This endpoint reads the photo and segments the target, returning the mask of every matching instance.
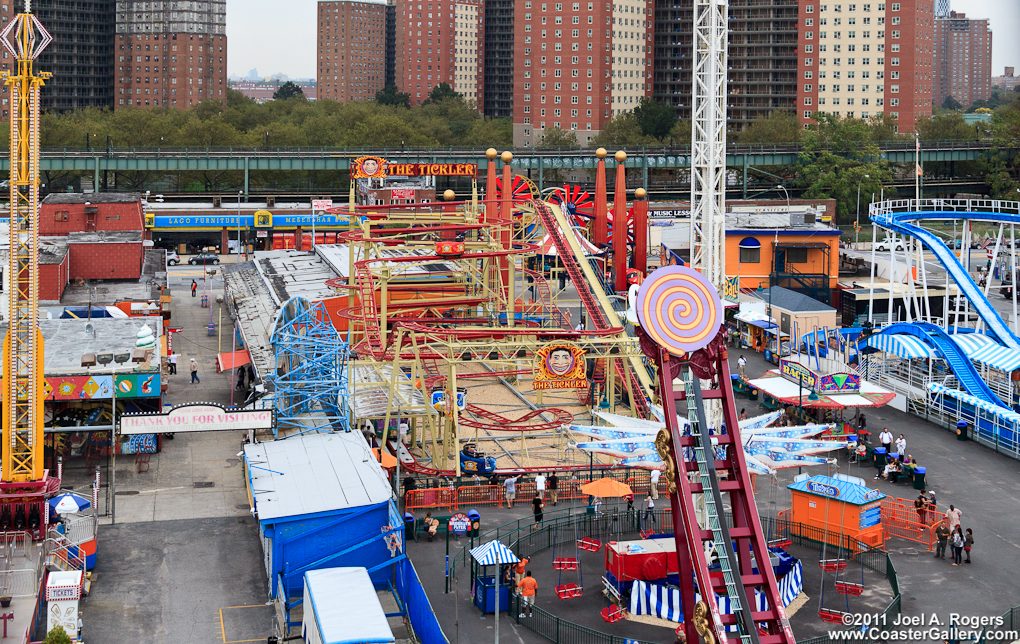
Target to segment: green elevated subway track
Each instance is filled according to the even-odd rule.
[[[309,148],[247,149],[231,148],[197,148],[181,149],[119,148],[88,150],[66,149],[43,149],[40,164],[43,172],[91,172],[98,186],[102,172],[179,172],[240,171],[244,173],[244,192],[247,200],[250,171],[349,171],[351,160],[364,155],[376,155],[406,163],[477,163],[480,173],[484,172],[486,161],[483,149],[434,149],[430,150]],[[594,151],[590,150],[517,150],[511,166],[517,170],[528,171],[541,187],[545,171],[583,169],[594,169],[596,162]],[[797,144],[728,146],[726,161],[728,167],[742,170],[746,177],[747,169],[755,167],[797,165],[802,147]],[[627,167],[642,170],[646,186],[649,170],[688,168],[691,162],[687,148],[628,148]],[[921,152],[921,163],[979,160],[988,156],[994,151],[994,143],[986,141],[927,142]],[[913,141],[895,141],[880,144],[883,157],[891,163],[913,163],[915,153]],[[9,172],[9,159],[1,158],[0,172]],[[611,154],[606,160],[607,168],[614,168],[616,163]],[[1010,148],[1007,152],[1011,157],[1016,152]]]

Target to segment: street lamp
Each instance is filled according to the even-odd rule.
[[[859,226],[860,204],[860,189],[864,178],[870,178],[870,174],[865,174],[859,182],[857,192],[856,222],[855,229],[855,250],[859,250]]]
[[[241,253],[243,248],[246,256],[246,244],[242,246],[241,235],[241,198],[243,194],[243,190],[239,190],[238,194],[237,207],[238,235],[238,239],[239,247],[238,251],[239,257]]]
[[[788,213],[789,215],[790,207],[790,198],[788,193],[786,189],[783,185],[778,185],[777,188],[783,190],[783,191],[786,196],[787,203],[788,209]]]

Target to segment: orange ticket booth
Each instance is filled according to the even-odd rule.
[[[886,495],[875,489],[869,489],[862,478],[839,474],[833,477],[822,475],[810,476],[803,474],[795,478],[794,483],[788,485],[792,496],[791,531],[801,536],[817,541],[825,541],[832,545],[840,545],[840,534],[851,536],[851,547],[854,539],[873,547],[880,547],[884,544],[883,529],[881,523],[881,501]]]

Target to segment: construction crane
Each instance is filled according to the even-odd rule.
[[[701,272],[721,292],[726,281],[725,268],[726,88],[727,84],[727,24],[728,0],[694,0],[694,38],[692,104],[691,211],[691,267]]]
[[[0,76],[9,89],[10,107],[10,257],[6,287],[9,300],[9,328],[3,347],[3,375],[4,379],[2,432],[3,438],[2,472],[0,480],[4,484],[39,483],[45,478],[42,454],[44,389],[43,340],[38,323],[39,282],[38,237],[40,114],[40,89],[51,74],[46,72],[36,73],[33,68],[34,61],[53,39],[31,12],[31,0],[25,0],[25,11],[17,15],[0,33],[1,44],[17,61],[17,73],[3,71]],[[22,501],[28,506],[37,502],[29,492]],[[5,496],[17,491],[17,487],[3,485]],[[16,512],[27,512],[22,504]]]

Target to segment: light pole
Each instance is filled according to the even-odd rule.
[[[859,182],[857,192],[856,222],[855,227],[855,250],[859,250],[859,226],[860,204],[860,189],[864,178],[870,178],[870,174],[865,174]]]
[[[779,185],[778,184],[777,189],[782,189],[786,197],[788,209],[788,213],[789,215],[790,207],[790,198],[788,193],[786,189],[783,185]]]
[[[238,240],[239,246],[238,253],[240,257],[243,248],[246,257],[246,245],[242,246],[241,235],[241,209],[240,205],[241,201],[241,197],[243,194],[243,190],[239,190],[238,194],[237,207],[238,235]]]

